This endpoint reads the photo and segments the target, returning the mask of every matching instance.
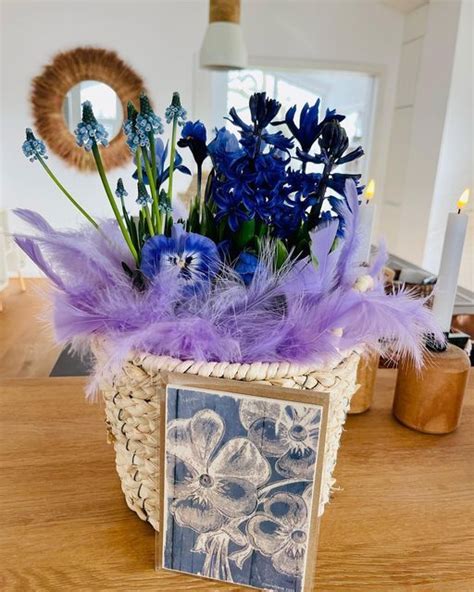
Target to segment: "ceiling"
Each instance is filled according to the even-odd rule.
[[[410,12],[418,7],[428,3],[430,0],[381,0],[382,3],[401,12],[406,13]]]

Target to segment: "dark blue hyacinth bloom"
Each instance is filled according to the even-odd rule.
[[[278,125],[285,123],[299,144],[303,153],[309,153],[313,145],[319,137],[324,126],[328,122],[332,120],[341,121],[345,119],[345,116],[337,114],[336,110],[327,110],[324,118],[320,123],[319,118],[320,99],[318,99],[314,105],[310,107],[308,103],[304,105],[300,113],[299,122],[299,126],[294,122],[297,106],[290,107],[285,116],[285,121],[274,124]]]
[[[196,163],[200,167],[208,154],[207,144],[206,146],[207,138],[207,134],[206,129],[203,123],[198,120],[196,122],[188,121],[183,127],[180,140],[178,142],[178,146],[183,147],[189,147]]]
[[[235,160],[243,156],[244,152],[242,149],[236,136],[229,131],[224,127],[220,128],[222,129],[216,130],[215,138],[208,144],[208,150],[215,168],[219,172],[224,172],[227,167]]]
[[[216,220],[219,222],[226,217],[230,228],[233,232],[237,231],[241,224],[243,222],[249,219],[249,214],[245,210],[243,206],[241,195],[232,191],[229,184],[218,187],[213,198],[217,207]]]
[[[249,107],[252,121],[257,131],[265,129],[273,120],[279,112],[281,105],[277,100],[266,97],[266,92],[259,92],[252,95],[249,100]]]
[[[244,251],[239,256],[234,266],[234,269],[242,279],[247,286],[251,283],[258,265],[259,260],[254,254]]]
[[[343,197],[345,194],[345,184],[347,179],[352,179],[355,183],[359,195],[363,194],[364,186],[358,184],[362,175],[359,174],[332,173],[329,177],[327,181],[327,186],[334,191]]]
[[[169,167],[166,166],[168,155],[168,142],[166,146],[161,138],[155,138],[156,168],[157,166],[156,183],[158,189],[169,177]],[[174,169],[186,174],[191,175],[189,168],[182,164],[183,160],[179,153],[175,152],[175,158]],[[149,185],[149,180],[144,166],[143,164],[142,169],[143,182],[147,185]],[[136,170],[132,175],[134,179],[138,179],[138,173]]]
[[[153,280],[160,272],[173,271],[190,287],[197,287],[201,284],[210,281],[217,274],[220,264],[219,254],[216,244],[210,239],[199,234],[185,232],[181,225],[177,224],[172,227],[172,236],[157,235],[147,240],[142,249],[140,269],[147,278]]]

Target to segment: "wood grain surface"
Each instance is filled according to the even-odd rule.
[[[209,582],[185,575],[154,571],[154,531],[126,508],[115,473],[113,449],[106,444],[102,407],[84,402],[82,378],[12,379],[0,383],[0,461],[2,478],[0,484],[0,590],[5,591],[161,591],[166,592],[237,591],[241,587]],[[473,562],[473,521],[474,383],[472,377],[460,429],[446,436],[428,436],[410,430],[397,423],[390,413],[395,377],[393,370],[380,370],[378,375],[375,401],[369,413],[348,418],[336,474],[339,487],[322,520],[317,575],[314,589],[320,592],[412,592],[470,592],[474,589]]]
[[[25,278],[26,291],[22,293],[18,279],[12,279],[6,289],[0,293],[3,309],[0,313],[0,378],[43,377],[48,376],[62,348],[55,343],[52,330],[46,319],[48,315],[48,307],[46,295],[49,289],[48,280],[40,278]]]

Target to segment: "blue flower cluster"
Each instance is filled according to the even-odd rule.
[[[265,93],[255,93],[249,100],[250,121],[246,121],[234,108],[230,109],[228,120],[238,129],[238,137],[224,127],[216,131],[215,137],[205,149],[205,130],[200,122],[188,122],[183,130],[181,145],[190,147],[197,163],[196,146],[200,147],[201,155],[209,153],[215,169],[212,186],[206,197],[209,208],[213,211],[216,223],[226,222],[232,233],[240,233],[243,225],[252,223],[256,236],[270,235],[283,240],[288,248],[298,248],[299,243],[309,243],[308,232],[332,215],[330,211],[322,215],[322,208],[328,188],[342,196],[346,179],[351,176],[357,183],[360,176],[334,172],[335,168],[358,158],[364,153],[360,147],[348,152],[349,141],[341,122],[345,118],[334,110],[327,110],[323,119],[319,118],[320,100],[313,105],[305,104],[296,121],[296,106],[289,108],[282,120],[277,120],[281,109],[280,103],[267,97]],[[275,127],[285,125],[286,131],[275,131]],[[314,165],[320,165],[321,170],[315,170]],[[308,170],[309,162],[314,170]]]
[[[32,162],[39,159],[39,158],[46,159],[48,158],[46,149],[45,145],[43,141],[36,138],[33,132],[30,128],[26,128],[26,139],[22,145],[22,150],[25,156]]]
[[[137,185],[138,191],[138,195],[136,201],[136,203],[143,207],[152,202],[152,199],[148,192],[144,183],[140,181],[138,181]]]
[[[108,134],[103,125],[98,122],[95,117],[92,109],[92,105],[89,101],[85,101],[82,105],[82,121],[77,126],[74,132],[77,144],[80,147],[84,147],[86,151],[91,151],[94,145],[102,144],[104,147],[108,146]]]
[[[187,112],[182,106],[180,100],[179,93],[174,92],[173,95],[172,101],[165,111],[165,117],[168,124],[172,122],[176,121],[178,125],[183,126],[186,120],[187,116]]]
[[[137,111],[133,103],[129,102],[127,108],[127,118],[123,125],[123,130],[127,138],[127,144],[133,154],[139,147],[146,148],[150,148],[151,139],[158,134],[162,134],[164,129],[161,119],[154,112],[146,95],[142,94],[140,97],[140,112]]]
[[[125,189],[122,178],[119,178],[117,182],[115,193],[116,197],[122,200],[123,198],[128,196],[128,192]]]

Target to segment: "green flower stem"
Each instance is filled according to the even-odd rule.
[[[138,180],[142,182],[143,182],[143,172],[141,164],[141,155],[142,155],[141,151],[141,147],[139,146],[136,151],[135,157],[135,161],[137,168],[137,172]]]
[[[153,175],[153,182],[156,188],[157,173],[156,150],[155,139],[154,135],[151,131],[148,135],[150,143],[151,162],[151,166]]]
[[[151,236],[155,236],[155,230],[153,226],[152,220],[150,212],[148,205],[147,205],[143,207],[143,211],[144,210],[148,228]]]
[[[144,154],[144,163],[146,171],[150,184],[150,188],[153,200],[153,208],[154,216],[156,220],[156,230],[158,234],[161,234],[161,217],[159,209],[159,205],[158,196],[155,183],[153,180],[153,175],[151,167],[146,154]]]
[[[168,193],[168,197],[170,206],[172,202],[173,180],[174,166],[175,161],[176,145],[177,121],[176,115],[173,120],[172,133],[170,155],[169,174]]]
[[[201,223],[202,223],[204,216],[204,201],[202,197],[201,191],[202,181],[202,165],[198,165],[197,170],[197,200],[199,204],[199,218]]]
[[[137,252],[132,242],[129,234],[121,215],[107,179],[105,171],[101,158],[99,149],[95,141],[92,148],[92,151],[96,165],[98,171],[107,196],[109,201],[124,238],[138,266],[139,261]]]
[[[42,166],[49,176],[57,186],[64,194],[69,200],[80,212],[95,228],[98,228],[98,225],[95,221],[80,205],[65,188],[60,182],[50,169],[46,164],[43,159],[38,153],[36,156]]]

